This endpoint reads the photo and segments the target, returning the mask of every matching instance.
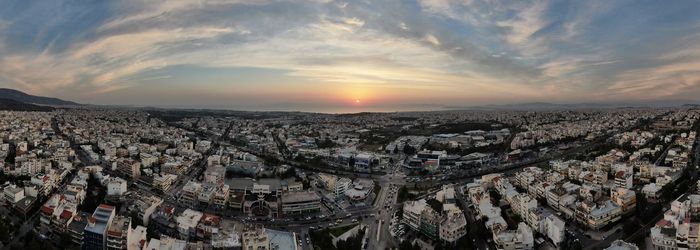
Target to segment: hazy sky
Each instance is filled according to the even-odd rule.
[[[673,99],[697,99],[700,95],[700,0],[661,1],[484,1],[472,0],[300,1],[235,0],[231,1],[148,0],[134,1],[51,1],[3,0],[0,9],[0,86],[87,103],[209,107],[252,108],[346,106],[366,109],[398,106],[465,105],[535,101],[562,102],[580,102]]]

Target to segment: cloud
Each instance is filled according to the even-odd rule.
[[[149,73],[179,65],[235,69],[258,68],[280,70],[285,78],[266,80],[281,87],[290,79],[303,79],[307,82],[338,89],[359,87],[378,90],[432,90],[430,98],[458,102],[462,99],[497,100],[578,100],[620,98],[671,98],[698,92],[700,78],[697,69],[700,56],[699,18],[687,11],[700,7],[697,3],[677,2],[663,9],[636,3],[624,5],[617,2],[538,1],[526,2],[430,0],[408,1],[277,1],[267,0],[207,1],[193,0],[173,1],[129,0],[125,1],[84,4],[58,1],[54,4],[10,2],[0,16],[0,84],[49,95],[57,93],[76,98],[141,88],[155,81],[169,81],[168,74],[143,77]],[[201,88],[219,88],[207,82],[197,82]],[[236,76],[225,79],[235,89]]]
[[[432,45],[437,47],[441,45],[440,41],[433,35],[431,34],[426,34],[425,39],[428,43],[432,44]]]

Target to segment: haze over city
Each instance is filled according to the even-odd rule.
[[[700,29],[699,1],[475,1],[424,0],[412,1],[153,1],[96,1],[80,4],[70,1],[21,1],[7,0],[0,11],[0,85],[40,95],[48,95],[90,104],[102,104],[266,110],[321,110],[376,111],[439,109],[443,106],[463,106],[544,101],[557,103],[686,100],[699,96]]]

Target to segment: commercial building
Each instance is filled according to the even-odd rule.
[[[344,197],[346,190],[352,187],[352,181],[347,178],[339,178],[334,175],[323,174],[319,174],[319,179],[324,185],[326,189],[334,194],[336,199],[340,199]]]
[[[92,216],[88,217],[88,222],[84,230],[84,236],[83,249],[105,249],[107,238],[106,234],[108,225],[110,225],[115,216],[115,207],[108,205],[102,204],[97,207]]]
[[[316,192],[310,191],[294,191],[292,192],[284,192],[281,197],[282,203],[282,214],[287,215],[301,214],[310,213],[321,212],[321,198]]]

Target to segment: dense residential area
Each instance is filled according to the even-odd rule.
[[[2,167],[2,246],[15,250],[29,244],[38,248],[105,249],[553,249],[596,249],[614,247],[679,249],[695,247],[696,206],[700,206],[700,184],[697,177],[697,139],[699,111],[691,108],[617,109],[587,111],[455,111],[332,115],[307,113],[214,111],[207,113],[176,110],[108,108],[64,108],[46,112],[0,111],[0,124]]]

